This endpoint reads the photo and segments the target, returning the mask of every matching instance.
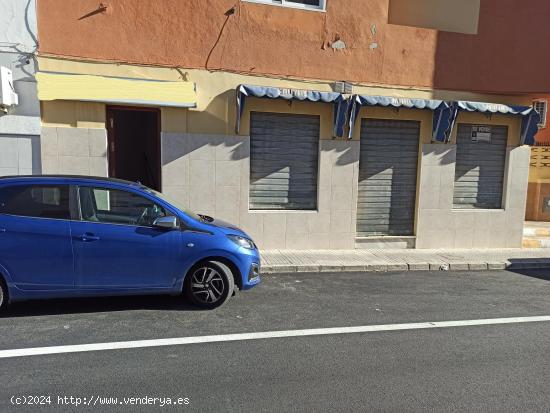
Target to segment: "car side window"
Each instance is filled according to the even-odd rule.
[[[79,187],[79,193],[81,216],[84,221],[125,225],[142,226],[151,227],[156,219],[170,215],[165,209],[152,201],[144,197],[134,193],[116,189],[92,187]]]
[[[30,217],[69,220],[71,219],[70,208],[69,185],[14,185],[0,188],[0,214],[12,215]]]

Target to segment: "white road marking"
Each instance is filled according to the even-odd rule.
[[[212,343],[280,338],[351,334],[396,331],[475,326],[546,322],[550,321],[550,316],[534,316],[530,317],[522,317],[453,321],[427,322],[346,327],[277,331],[218,335],[130,341],[58,346],[0,350],[0,358],[8,358],[43,355],[112,350],[184,345],[206,343]]]

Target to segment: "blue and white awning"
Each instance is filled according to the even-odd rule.
[[[460,110],[472,112],[477,112],[495,114],[502,114],[520,116],[522,117],[520,144],[529,145],[535,145],[535,136],[538,131],[538,125],[540,122],[540,116],[534,108],[529,106],[511,106],[499,104],[495,104],[476,102],[458,101],[456,102],[452,102],[452,111],[458,112]]]
[[[246,97],[294,100],[329,103],[334,104],[333,127],[333,136],[342,138],[345,134],[346,123],[349,129],[346,137],[351,139],[355,123],[363,106],[374,106],[428,110],[433,111],[433,124],[432,137],[434,141],[449,142],[459,111],[506,114],[507,115],[522,116],[521,138],[519,144],[534,145],[540,119],[540,115],[530,106],[512,106],[479,102],[400,98],[384,96],[354,95],[346,99],[341,93],[248,85],[240,85],[237,89],[237,109],[236,130],[239,134]]]
[[[441,141],[445,141],[447,135],[450,136],[450,132],[452,128],[454,121],[452,114],[449,110],[449,104],[441,100],[399,98],[383,96],[356,95],[351,98],[352,101],[349,116],[349,127],[348,138],[351,138],[356,120],[362,106],[375,106],[416,109],[425,109],[434,111],[433,130],[433,136],[435,140]]]
[[[348,107],[348,102],[341,93],[294,89],[287,88],[271,87],[248,85],[240,85],[237,89],[237,111],[236,130],[239,134],[241,120],[244,110],[245,101],[246,97],[250,97],[279,99],[308,101],[315,102],[330,103],[334,103],[334,136],[343,136]]]
[[[522,123],[520,144],[535,145],[534,137],[538,131],[538,125],[540,121],[540,115],[530,106],[512,106],[479,102],[430,100],[386,97],[387,96],[374,96],[356,95],[351,98],[352,102],[349,109],[349,126],[348,139],[352,136],[354,125],[362,106],[400,107],[433,110],[433,140],[441,142],[449,142],[456,119],[460,110],[471,112],[493,113],[522,116]]]

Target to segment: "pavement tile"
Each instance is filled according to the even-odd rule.
[[[365,267],[366,271],[369,272],[386,272],[388,271],[388,267],[387,265],[373,264],[367,264]]]
[[[300,266],[296,266],[296,272],[301,273],[313,273],[320,272],[321,270],[321,266],[313,265],[298,265]]]
[[[449,268],[450,270],[455,271],[468,271],[469,269],[469,264],[467,263],[450,263]]]
[[[345,266],[345,271],[352,272],[366,272],[366,265],[352,265],[348,266]]]
[[[486,263],[469,263],[469,270],[475,271],[486,270],[488,269],[488,264]]]
[[[341,272],[346,270],[346,266],[328,265],[324,265],[320,267],[320,271],[323,272]]]
[[[430,269],[430,267],[429,263],[412,263],[410,262],[408,263],[409,271],[426,271]]]
[[[430,270],[439,271],[443,265],[447,265],[450,270],[479,270],[512,268],[516,269],[531,268],[550,268],[550,248],[548,249],[465,249],[449,250],[437,249],[429,250],[375,249],[341,250],[276,250],[262,251],[263,272],[318,272],[357,271],[409,271]]]
[[[392,263],[387,265],[387,271],[408,271],[408,265],[405,263],[400,264],[396,263]]]
[[[298,271],[296,266],[278,265],[279,266],[275,265],[276,266],[267,266],[262,268],[262,272],[265,273],[290,273]]]

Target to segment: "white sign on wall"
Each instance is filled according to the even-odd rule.
[[[490,143],[491,141],[492,132],[491,130],[491,126],[477,125],[473,125],[472,128],[472,135],[471,133],[472,142],[483,143]]]

